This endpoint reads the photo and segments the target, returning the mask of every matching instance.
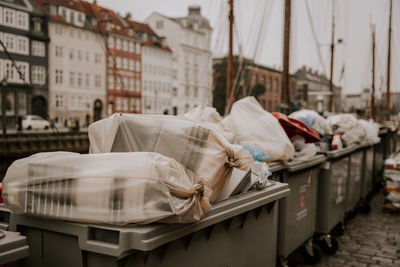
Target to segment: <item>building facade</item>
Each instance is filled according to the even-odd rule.
[[[212,29],[209,24],[209,21],[201,15],[201,10],[199,6],[190,6],[188,12],[188,16],[176,18],[171,18],[155,12],[148,17],[146,21],[159,36],[166,38],[167,44],[171,49],[176,59],[176,64],[177,68],[176,77],[172,89],[173,98],[172,103],[173,114],[181,114],[196,106],[203,105],[211,105],[212,101],[212,64],[211,37]]]
[[[48,115],[48,85],[47,81],[48,59],[48,44],[47,25],[45,16],[38,8],[35,3],[28,0],[11,0],[7,1],[0,1],[0,39],[5,47],[0,46],[0,79],[1,95],[0,99],[1,113],[4,123],[9,127],[15,127],[19,116],[30,114],[39,115],[47,119]]]
[[[105,69],[106,63],[104,42],[92,28],[86,10],[80,1],[54,0],[36,0],[40,5],[49,18],[49,34],[51,41],[49,45],[49,82],[50,116],[58,127],[69,126],[72,121],[79,121],[80,126],[85,126],[92,122],[102,118],[105,114],[104,107],[106,96],[106,88]]]
[[[324,112],[329,111],[329,101],[332,96],[333,98],[333,112],[342,112],[341,94],[342,88],[333,85],[333,92],[334,93],[330,92],[329,83],[329,79],[324,75],[310,69],[303,67],[295,73],[297,79],[299,91],[298,100],[301,105],[301,107],[314,110],[320,112]]]
[[[142,112],[145,114],[173,114],[172,102],[173,96],[173,77],[176,76],[176,61],[170,48],[164,44],[165,40],[157,35],[149,25],[131,20],[128,16],[125,18],[134,30],[140,37],[142,41]]]
[[[282,92],[282,72],[272,68],[258,64],[251,60],[247,59],[239,59],[236,55],[234,58],[234,81],[236,81],[234,91],[234,100],[236,100],[246,96],[252,95],[256,97],[262,107],[269,112],[280,111]],[[213,72],[214,82],[214,98],[213,105],[222,115],[224,112],[226,103],[227,79],[226,75],[227,71],[227,64],[228,60],[225,56],[224,58],[215,58],[213,64],[214,74]],[[289,83],[290,87],[290,97],[292,105],[297,104],[296,98],[297,94],[297,81],[295,76],[290,75]]]
[[[106,66],[107,90],[107,116],[117,112],[134,113],[142,113],[141,93],[142,95],[141,80],[142,67],[141,58],[141,41],[127,21],[111,10],[100,6],[95,2],[91,3],[83,2],[87,11],[91,18],[91,23],[98,33],[104,40],[104,44],[106,48],[106,54],[107,62]]]

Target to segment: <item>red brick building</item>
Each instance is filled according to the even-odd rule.
[[[88,16],[91,17],[91,23],[94,29],[99,32],[99,38],[103,38],[106,48],[107,67],[106,71],[107,85],[107,115],[118,112],[133,113],[141,113],[141,98],[142,94],[141,81],[141,71],[142,67],[141,58],[141,41],[132,28],[126,21],[112,10],[100,6],[95,2],[93,3],[83,2]]]
[[[255,63],[251,60],[245,58],[240,64],[237,55],[234,59],[234,78],[237,82],[234,89],[235,100],[252,94],[252,91],[255,85],[259,84],[265,88],[265,92],[257,97],[258,101],[264,108],[266,110],[271,112],[276,111],[280,111],[281,100],[282,96],[282,72],[278,70]],[[220,113],[224,112],[226,97],[226,92],[227,88],[226,83],[227,57],[214,59],[213,68],[214,88],[213,105]],[[293,104],[297,104],[297,81],[295,75],[290,75],[290,99]],[[239,69],[241,73],[237,73]]]

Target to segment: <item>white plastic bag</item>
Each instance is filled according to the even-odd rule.
[[[372,144],[378,143],[380,141],[379,134],[379,126],[378,124],[371,121],[362,120],[358,120],[359,123],[361,127],[363,127],[366,133],[363,140],[365,143]]]
[[[266,156],[270,156],[270,161],[280,161],[287,162],[289,158],[292,158],[294,154],[294,148],[284,130],[277,119],[271,114],[262,108],[254,97],[246,97],[234,103],[230,115],[229,121],[237,138],[237,142],[242,145],[251,145],[255,144],[263,148],[265,151]]]
[[[186,113],[183,116],[189,119],[200,122],[207,122],[214,126],[216,130],[220,131],[223,136],[231,143],[235,142],[234,141],[234,135],[222,122],[222,118],[215,108],[213,107],[197,106],[199,107],[194,108],[190,110]]]
[[[121,225],[132,223],[148,223],[164,219],[167,222],[192,222],[200,220],[208,211],[211,207],[208,198],[212,191],[200,182],[194,182],[181,165],[174,160],[157,153],[144,152],[124,153],[90,154],[83,155],[69,152],[51,152],[36,154],[27,158],[15,161],[9,168],[3,182],[4,187],[3,196],[5,202],[12,212],[19,214],[25,214],[72,221],[102,223]]]
[[[353,115],[349,114],[335,114],[337,115],[332,115],[327,118],[328,122],[330,123],[332,127],[337,127],[336,131],[343,132],[342,138],[345,143],[348,146],[355,143],[359,143],[363,140],[367,133],[366,133],[365,129],[361,126],[359,122]]]
[[[89,125],[90,153],[123,152],[130,152],[141,151],[156,152],[164,155],[173,158],[180,163],[188,170],[194,173],[196,181],[202,181],[213,191],[210,197],[211,202],[218,199],[218,195],[223,191],[229,181],[233,167],[236,167],[245,171],[249,170],[253,161],[251,155],[240,146],[231,144],[211,125],[205,122],[200,123],[187,119],[173,116],[153,115],[123,114],[115,114],[108,118]]]

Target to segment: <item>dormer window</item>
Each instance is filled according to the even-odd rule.
[[[163,27],[163,21],[161,20],[159,21],[157,21],[156,24],[156,28],[158,29],[162,29]]]
[[[42,32],[42,28],[41,19],[37,18],[33,18],[33,31],[38,33]]]

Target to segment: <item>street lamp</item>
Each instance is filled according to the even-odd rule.
[[[2,101],[2,106],[1,104],[2,110],[1,109],[2,116],[2,122],[3,134],[5,138],[6,136],[6,92],[7,82],[7,78],[6,76],[1,80],[1,84],[3,88],[1,96],[2,98],[1,103]]]

